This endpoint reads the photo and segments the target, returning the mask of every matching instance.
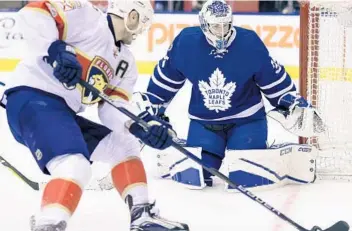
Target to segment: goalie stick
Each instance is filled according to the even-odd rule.
[[[181,152],[186,156],[194,161],[203,167],[207,171],[212,174],[218,177],[243,194],[252,200],[258,203],[268,210],[274,214],[287,222],[293,226],[300,231],[349,231],[349,225],[344,221],[340,221],[336,223],[329,228],[324,230],[317,226],[315,226],[309,230],[300,225],[287,216],[258,197],[242,186],[236,184],[223,174],[205,163],[200,159],[196,156],[177,143],[173,141],[172,146],[176,149]],[[81,79],[79,83],[94,94],[102,99],[102,100],[121,112],[143,127],[147,130],[150,126],[146,122],[126,109],[125,108],[116,106],[114,102],[110,97],[105,94],[101,92],[93,86]]]
[[[1,164],[9,169],[18,177],[29,186],[33,189],[35,190],[39,190],[39,184],[36,182],[32,181],[25,176],[18,170],[13,166],[6,160],[1,156],[0,155],[0,160]]]

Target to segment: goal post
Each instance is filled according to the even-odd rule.
[[[317,160],[317,171],[319,179],[333,179],[352,180],[352,1],[345,0],[340,1],[326,0],[301,1],[300,18],[300,72],[299,87],[301,95],[307,98],[317,109],[327,126],[327,131],[323,136],[306,139],[301,138],[299,142],[310,144],[318,148],[319,152]]]

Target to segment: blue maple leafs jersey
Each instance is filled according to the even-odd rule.
[[[271,58],[267,49],[255,32],[235,26],[236,35],[234,40],[228,48],[228,52],[222,54],[216,53],[213,47],[209,45],[203,33],[199,27],[190,27],[184,29],[174,40],[165,57],[159,61],[155,68],[147,89],[151,96],[150,99],[153,104],[168,103],[184,84],[187,78],[192,84],[192,90],[189,108],[189,117],[200,122],[213,123],[226,123],[246,119],[257,119],[265,116],[265,111],[261,93],[265,96],[274,107],[278,106],[279,98],[285,93],[296,90],[295,85],[284,67]]]

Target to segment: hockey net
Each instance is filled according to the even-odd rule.
[[[306,140],[301,139],[301,142],[308,143],[317,147],[319,151],[319,155],[317,161],[317,171],[319,179],[327,179],[352,180],[352,1],[322,1],[312,0],[308,2],[301,2],[300,23],[300,89],[302,96],[305,96],[318,110],[327,126],[327,132],[321,137],[317,137]]]

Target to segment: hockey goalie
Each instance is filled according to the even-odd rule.
[[[221,0],[210,0],[205,3],[199,14],[200,26],[184,28],[176,37],[164,56],[155,67],[146,92],[140,94],[140,104],[162,118],[167,119],[164,113],[178,91],[183,87],[187,79],[192,85],[191,97],[188,110],[190,122],[185,146],[208,166],[224,171],[233,182],[251,188],[268,188],[292,183],[305,184],[315,181],[315,161],[316,151],[314,147],[296,144],[285,144],[267,147],[268,128],[267,121],[268,116],[278,121],[289,131],[299,136],[311,137],[324,133],[325,127],[317,111],[302,97],[297,92],[295,85],[283,66],[271,57],[265,45],[255,32],[233,25],[232,10],[226,2]],[[199,166],[172,149],[158,152],[158,171],[160,177],[168,177],[192,189],[199,189],[213,185],[213,176]],[[267,114],[262,98],[266,98],[275,109]]]

